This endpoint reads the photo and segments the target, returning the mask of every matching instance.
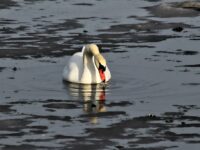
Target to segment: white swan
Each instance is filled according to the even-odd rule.
[[[111,78],[111,74],[107,65],[106,62],[105,58],[100,54],[99,49],[96,44],[88,44],[82,48],[82,51],[80,52],[75,53],[70,59],[68,65],[66,66],[65,67],[63,71],[63,79],[67,81],[75,83],[88,84],[95,84],[109,81]]]

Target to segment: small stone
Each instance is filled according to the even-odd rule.
[[[13,71],[17,71],[17,67],[13,67],[12,69]]]
[[[187,124],[185,122],[181,122],[181,125],[184,126]]]
[[[117,145],[116,148],[121,149],[125,148],[121,145]]]
[[[172,29],[172,30],[176,32],[180,32],[183,31],[183,27],[176,27]]]
[[[88,31],[87,30],[83,30],[84,33],[88,33]]]

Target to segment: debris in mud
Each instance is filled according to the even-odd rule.
[[[183,31],[183,27],[176,27],[172,29],[172,30],[176,32],[180,32]]]
[[[17,71],[17,67],[13,67],[12,69],[13,71]]]

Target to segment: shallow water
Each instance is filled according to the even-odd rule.
[[[71,0],[48,0],[40,1],[26,0],[10,1],[0,3],[0,101],[0,145],[1,149],[133,149],[199,149],[200,139],[199,129],[200,125],[200,118],[199,114],[200,106],[199,100],[200,94],[199,90],[200,82],[199,42],[200,38],[199,18],[199,11],[192,9],[185,9],[178,7],[181,1],[163,0],[108,1],[100,0],[93,1],[87,0],[83,2]],[[62,82],[62,70],[72,54],[80,50],[85,43],[98,43],[107,61],[112,74],[112,80],[105,85],[81,85]]]

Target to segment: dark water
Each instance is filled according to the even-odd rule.
[[[0,2],[0,121],[0,146],[2,150],[19,149],[111,149],[153,149],[157,150],[166,149],[178,149],[182,150],[193,149],[199,150],[200,140],[200,89],[200,67],[199,50],[200,30],[199,3],[186,7],[182,0],[132,0],[108,0],[85,1],[71,0],[8,0]],[[97,43],[101,48],[102,53],[106,58],[112,74],[112,81],[105,85],[86,85],[70,84],[62,81],[62,70],[73,53],[80,51],[82,46],[88,43]]]

